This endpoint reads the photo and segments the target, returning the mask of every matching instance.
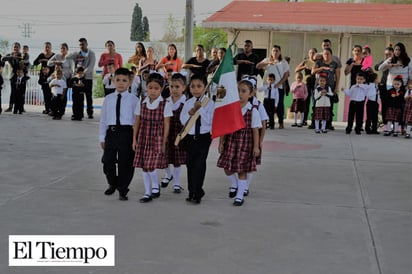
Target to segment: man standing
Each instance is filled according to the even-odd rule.
[[[74,60],[75,64],[75,67],[83,67],[85,76],[85,87],[84,87],[87,105],[87,113],[89,119],[93,119],[93,101],[92,97],[93,83],[93,75],[96,59],[94,52],[88,48],[88,44],[86,38],[80,38],[79,43],[80,51],[69,54],[66,58]]]
[[[250,75],[257,76],[258,72],[256,66],[259,62],[259,57],[255,54],[252,52],[253,48],[253,44],[251,40],[246,40],[244,43],[244,52],[240,53],[235,56],[233,61],[234,65],[238,65],[237,72],[237,81],[240,81],[242,76],[245,75]]]

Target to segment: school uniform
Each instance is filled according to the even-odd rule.
[[[402,106],[404,99],[404,92],[401,90],[397,90],[393,88],[389,90],[388,91],[387,105],[386,116],[386,120],[390,122],[400,122],[402,118]],[[394,95],[398,95],[394,97],[391,96]]]
[[[173,103],[172,99],[168,97],[167,101],[171,104],[172,108],[173,115],[170,120],[170,126],[168,138],[168,141],[166,145],[167,151],[167,160],[168,164],[172,164],[176,167],[186,163],[186,152],[184,148],[180,146],[175,146],[174,143],[177,136],[181,131],[183,127],[180,121],[180,115],[187,97],[184,94],[177,102]]]
[[[354,120],[356,115],[356,122],[355,133],[360,134],[363,122],[364,111],[364,107],[365,99],[367,95],[370,87],[366,84],[356,84],[351,86],[350,90],[344,90],[345,94],[350,97],[348,120],[346,129],[346,133],[350,133],[352,129]]]
[[[65,103],[63,97],[64,95],[64,91],[67,87],[66,80],[62,79],[53,79],[54,80],[51,80],[49,86],[50,84],[52,95],[52,99],[51,106],[54,119],[61,119],[64,113]],[[60,85],[58,86],[52,86],[56,84]]]
[[[145,98],[141,104],[136,108],[135,115],[140,116],[140,123],[138,131],[136,151],[133,166],[136,167],[148,170],[163,169],[167,167],[167,162],[166,155],[162,153],[162,149],[164,130],[164,118],[173,116],[171,105],[160,96],[151,103],[150,102],[148,97]]]
[[[189,129],[189,134],[185,137],[186,147],[186,163],[189,195],[187,199],[189,201],[194,201],[199,203],[205,193],[203,187],[206,170],[206,162],[211,142],[211,137],[210,133],[212,124],[214,108],[214,102],[210,99],[206,106],[200,108],[199,111],[200,115],[195,124]],[[185,102],[180,117],[182,125],[186,124],[190,117],[189,110],[194,107],[195,102],[198,100],[195,96]],[[205,99],[205,95],[198,99],[201,103]]]
[[[132,148],[133,138],[133,127],[135,120],[135,112],[136,106],[140,103],[137,97],[125,91],[121,93],[117,91],[106,96],[102,106],[99,131],[99,136],[100,142],[105,142],[103,157],[102,156],[103,170],[110,187],[118,190],[120,195],[125,197],[129,190],[128,187],[133,178],[134,172],[133,162],[134,156],[134,152]]]
[[[243,128],[231,134],[224,136],[223,151],[218,160],[217,165],[219,167],[234,173],[249,172],[256,171],[256,159],[253,155],[253,147],[254,143],[253,136],[253,128],[257,128],[261,127],[261,122],[259,113],[255,107],[253,107],[249,102],[241,109],[246,126]]]
[[[14,102],[14,108],[13,113],[16,114],[18,113],[21,114],[23,113],[24,104],[27,81],[31,78],[28,76],[23,76],[21,77],[16,77],[15,83]]]
[[[102,82],[103,82],[105,95],[106,97],[109,94],[114,92],[115,91],[114,76],[115,76],[114,73],[108,73],[104,75]]]
[[[259,88],[259,91],[264,92],[264,99],[263,104],[268,116],[269,120],[269,128],[273,130],[275,126],[275,122],[274,117],[276,109],[278,105],[279,99],[279,91],[275,86],[273,83],[272,85],[266,86],[266,85]]]
[[[266,122],[269,119],[266,111],[262,103],[255,97],[253,97],[252,102],[253,107],[255,107],[258,111],[261,122]],[[256,158],[256,164],[259,165],[261,164],[262,153],[263,149],[264,148],[260,147],[261,153]],[[261,134],[262,129],[261,128],[263,123],[262,123],[259,130],[259,137],[262,133]],[[260,145],[262,145],[261,143]]]
[[[412,95],[412,89],[411,91],[410,89],[406,91],[404,97],[405,101],[403,117],[403,122],[404,120],[405,125],[412,125],[412,99],[405,99],[408,97]]]
[[[72,120],[81,120],[84,116],[84,103],[85,91],[84,86],[81,86],[81,83],[84,83],[85,78],[84,77],[82,78],[74,77],[70,80],[70,84],[72,87],[72,100],[73,102],[72,107],[73,117],[72,115]]]
[[[314,91],[314,96],[315,106],[313,116],[315,121],[316,120],[324,120],[328,121],[331,117],[331,113],[330,110],[331,104],[330,99],[333,95],[333,93],[330,88],[331,87],[327,86],[324,88],[317,86]],[[326,95],[322,95],[321,92],[324,89],[328,90]]]
[[[374,83],[370,83],[368,92],[367,97],[368,99],[366,104],[367,118],[365,124],[365,130],[367,134],[378,134],[377,127],[378,129],[378,119],[379,105],[378,101],[379,97],[378,87]]]

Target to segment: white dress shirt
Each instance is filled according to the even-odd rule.
[[[214,103],[211,99],[209,101],[205,107],[200,107],[199,112],[201,117],[201,121],[200,134],[203,134],[211,132],[211,128],[213,119],[214,109]],[[180,116],[180,120],[183,126],[184,126],[191,116],[188,112],[189,110],[193,108],[197,98],[193,97],[192,97],[184,103],[184,105]],[[193,125],[190,129],[188,134],[193,135],[195,135],[195,124],[193,124]],[[205,96],[203,94],[201,101],[205,100]]]
[[[354,101],[359,102],[364,101],[366,96],[367,96],[369,90],[369,86],[366,84],[354,84],[356,85],[352,85],[349,90],[344,90],[345,94],[350,97],[351,101]]]
[[[258,106],[258,110],[260,117],[261,121],[265,121],[269,120],[268,114],[267,113],[263,105],[263,103],[259,102],[259,100],[255,97],[253,97],[253,105]]]
[[[108,126],[112,125],[116,125],[116,109],[117,97],[119,93],[117,90],[115,92],[110,94],[105,97],[101,111],[99,132],[99,136],[100,142],[104,142]],[[121,92],[120,115],[120,124],[133,126],[135,121],[135,117],[134,112],[137,105],[140,105],[140,100],[136,96],[132,94],[127,91]]]
[[[186,100],[186,96],[184,95],[182,95],[174,104],[173,101],[172,97],[168,97],[167,100],[171,105],[172,107],[172,111],[173,111],[177,110],[180,106],[181,102],[182,103],[184,104]]]
[[[150,101],[149,97],[146,97],[143,102],[144,103],[146,103],[146,107],[151,110],[157,109],[159,105],[159,103],[163,101],[164,99],[161,97],[163,96],[158,96],[151,104]],[[170,103],[171,102],[166,102],[164,109],[164,117],[169,117],[173,116],[172,107]],[[141,106],[139,103],[136,107],[135,111],[135,115],[138,116],[142,115],[141,114]]]
[[[249,102],[240,110],[242,111],[242,115],[246,115],[245,114],[247,111],[252,109],[252,115],[251,128],[261,128],[262,126],[261,119],[258,110],[252,106],[253,105]]]

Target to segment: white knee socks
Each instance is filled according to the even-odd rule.
[[[181,167],[174,167],[174,172],[173,170],[174,175],[173,176],[174,180],[173,183],[174,181],[174,186],[181,188],[180,187],[180,181]],[[169,176],[168,178],[170,178]]]

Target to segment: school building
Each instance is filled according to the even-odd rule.
[[[307,55],[308,50],[314,47],[320,51],[322,40],[327,38],[331,40],[333,54],[338,56],[342,62],[340,87],[349,87],[349,77],[344,75],[345,61],[352,56],[352,47],[356,44],[370,46],[375,64],[382,60],[385,47],[401,42],[406,45],[408,54],[412,57],[412,4],[386,4],[322,3],[288,2],[253,1],[234,1],[203,21],[204,28],[221,28],[227,31],[229,44],[238,35],[235,42],[238,51],[242,50],[245,39],[253,40],[254,50],[261,58],[268,57],[274,44],[280,45],[282,49],[282,55],[291,57],[290,68],[291,76],[288,81],[294,81],[294,69]],[[348,103],[341,92],[339,103],[335,112],[335,119],[339,121],[345,121]],[[285,101],[285,106],[288,107],[292,98],[289,95]]]

